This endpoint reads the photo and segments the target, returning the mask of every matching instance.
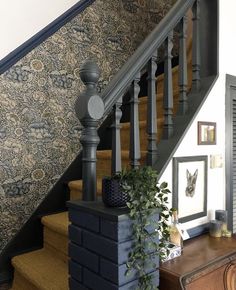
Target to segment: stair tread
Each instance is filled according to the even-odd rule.
[[[82,180],[73,180],[68,183],[70,190],[81,190],[82,192]],[[97,151],[97,158],[106,159],[111,159],[111,155],[112,151],[110,150],[101,150]],[[97,180],[97,192],[100,193],[102,192],[102,179],[98,177]],[[129,150],[122,150],[121,153],[123,159],[129,159]],[[141,151],[141,159],[144,158],[145,158],[147,151]]]
[[[41,219],[43,225],[53,230],[54,231],[59,233],[63,235],[68,235],[68,227],[69,225],[68,212],[63,212],[59,213],[45,216]]]
[[[97,158],[106,159],[111,159],[112,151],[113,150],[100,150],[98,151],[97,152]],[[129,159],[129,150],[121,150],[121,157],[124,159]],[[146,155],[147,151],[140,151],[141,155],[141,159],[142,158]]]
[[[125,123],[121,123],[121,130],[124,129],[129,129],[130,127],[130,122],[123,122]],[[139,128],[145,128],[147,124],[147,120],[140,120],[139,123]],[[159,117],[161,118],[157,118],[157,122],[164,122],[164,117]]]
[[[16,270],[39,289],[42,290],[69,290],[68,281],[68,265],[64,262],[53,255],[48,251],[44,249],[35,251],[31,252],[22,255],[16,256],[12,259],[12,263]]]
[[[142,103],[146,104],[147,102],[148,97],[147,96],[143,96],[139,98],[139,104],[144,104]],[[158,94],[157,92],[157,101],[162,101],[163,99],[163,92],[159,92]],[[173,96],[176,97],[179,95],[179,87],[178,89],[174,89],[173,92]]]
[[[74,181],[70,181],[68,184],[68,185],[71,191],[73,189],[77,190],[81,190],[82,192],[82,180],[72,180]],[[102,179],[98,178],[97,181],[97,192],[100,193],[102,192]]]

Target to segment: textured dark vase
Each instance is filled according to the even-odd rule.
[[[126,203],[129,199],[128,194],[122,191],[122,189],[120,186],[120,182],[119,180],[107,178],[105,176],[102,181],[102,199],[105,205],[109,207],[125,207],[126,205]]]

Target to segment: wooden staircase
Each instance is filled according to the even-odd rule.
[[[17,256],[12,259],[12,264],[15,270],[12,290],[65,290],[69,289],[68,282],[68,231],[69,221],[67,212],[63,212],[47,216],[44,216],[41,220],[44,227],[44,247],[42,249]],[[97,152],[97,195],[100,196],[102,189],[102,177],[111,175],[111,150],[101,150]],[[147,143],[146,138],[147,97],[141,97],[139,105],[140,132],[141,164],[145,163]],[[122,153],[122,167],[129,167],[129,141],[130,123],[122,123],[121,135]],[[82,180],[69,181],[70,195],[70,200],[82,199]],[[174,95],[174,113],[176,114],[178,107],[178,66],[172,70],[174,83],[173,91]],[[163,125],[163,110],[158,110],[158,117],[157,121],[158,131],[158,141],[161,138]],[[158,87],[163,89],[163,74],[157,78]],[[163,100],[163,93],[159,92],[157,96],[157,103],[160,104]],[[191,74],[191,58],[189,58],[188,66],[189,74]],[[189,88],[191,83],[191,79],[189,79]]]

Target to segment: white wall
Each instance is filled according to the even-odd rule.
[[[174,157],[192,156],[199,155],[208,155],[208,217],[202,218],[186,223],[185,224],[186,228],[191,228],[201,224],[205,223],[210,219],[214,219],[214,213],[215,209],[225,209],[225,163],[223,162],[223,168],[210,169],[210,155],[221,154],[225,159],[225,80],[226,74],[236,75],[236,60],[235,56],[236,50],[236,19],[235,15],[236,7],[236,0],[220,0],[220,40],[219,47],[220,51],[219,68],[220,73],[217,81],[201,110],[196,117],[184,139],[175,153]],[[217,123],[217,145],[197,145],[197,121],[209,121]],[[171,161],[162,176],[160,181],[168,181],[169,187],[172,191],[172,161]]]
[[[0,48],[0,60],[27,40],[38,32],[79,1],[77,0],[18,0],[2,0],[0,4],[0,39],[1,43]]]

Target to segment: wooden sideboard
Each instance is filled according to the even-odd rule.
[[[178,290],[182,289],[189,290],[236,290],[236,236],[229,238],[213,238],[208,235],[203,235],[185,242],[183,252],[181,256],[161,264],[160,269],[160,290]]]

